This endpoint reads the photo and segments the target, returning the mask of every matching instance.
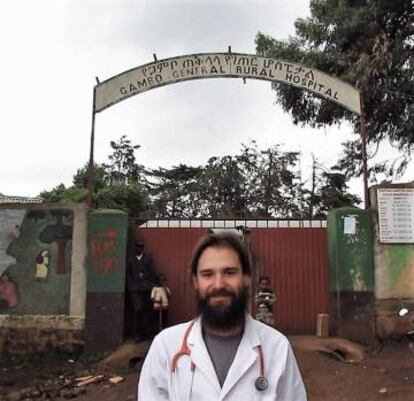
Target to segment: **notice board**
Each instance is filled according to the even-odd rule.
[[[414,243],[414,188],[377,188],[378,211],[378,215],[380,238],[380,243]]]

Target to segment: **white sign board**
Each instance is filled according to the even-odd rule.
[[[140,93],[166,85],[189,80],[208,78],[244,78],[257,79],[283,83],[307,90],[339,104],[357,114],[361,114],[359,91],[350,85],[336,78],[317,70],[287,61],[247,54],[231,53],[203,53],[176,57],[157,61],[128,70],[104,81],[95,87],[95,98],[94,111],[99,112],[123,100]]]
[[[344,219],[344,234],[353,235],[357,234],[356,233],[356,220],[355,216],[345,216]]]
[[[380,238],[380,243],[414,243],[414,188],[377,188],[378,211]]]

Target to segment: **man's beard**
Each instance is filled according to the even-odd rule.
[[[214,291],[203,297],[196,290],[197,306],[198,312],[202,315],[203,323],[204,324],[211,329],[222,330],[230,329],[236,327],[243,322],[247,308],[249,296],[249,288],[246,286],[242,286],[238,293],[224,289]],[[208,302],[212,296],[230,296],[231,300],[230,304],[225,306],[221,305],[212,305]]]

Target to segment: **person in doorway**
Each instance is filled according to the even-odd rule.
[[[260,321],[270,326],[274,326],[273,305],[276,299],[276,295],[271,287],[270,278],[267,276],[261,276],[259,279],[259,289],[255,296],[256,309],[256,313],[255,318]]]
[[[157,279],[157,275],[151,255],[144,250],[145,246],[143,241],[140,241],[135,244],[133,253],[128,260],[126,274],[126,286],[130,300],[132,304],[133,315],[132,328],[132,333],[137,341],[150,339],[156,334],[156,317],[154,313],[151,297],[151,291]]]
[[[276,330],[252,318],[247,311],[250,283],[250,263],[248,255],[243,245],[237,237],[227,232],[217,234],[210,234],[202,239],[195,248],[191,264],[192,281],[195,289],[199,316],[192,321],[167,328],[155,337],[142,367],[138,387],[138,401],[183,400],[212,401],[217,400],[236,401],[245,400],[292,401],[306,401],[306,391],[291,347],[286,337]]]

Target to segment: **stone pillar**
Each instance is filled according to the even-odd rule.
[[[372,225],[370,211],[354,208],[340,208],[331,212],[328,217],[329,280],[329,285],[331,312],[331,331],[338,336],[366,344],[373,344],[375,339],[374,320],[374,283]]]
[[[101,210],[90,213],[89,217],[88,234],[87,294],[86,305],[85,336],[85,353],[92,353],[101,352],[116,348],[123,342],[124,320],[125,265],[128,223],[128,217],[125,212],[114,210]]]

